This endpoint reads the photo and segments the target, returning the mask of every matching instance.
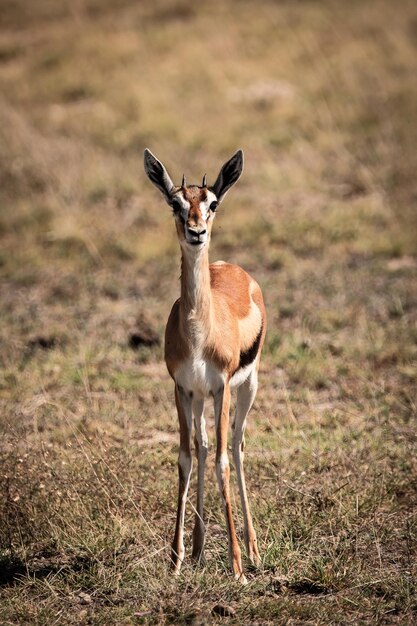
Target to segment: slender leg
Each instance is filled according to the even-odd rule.
[[[193,403],[193,410],[195,425],[195,451],[198,463],[197,501],[194,530],[193,531],[193,544],[192,557],[198,561],[204,563],[204,549],[205,535],[204,512],[204,486],[205,464],[208,452],[208,439],[205,425],[204,410],[204,399],[196,399]]]
[[[192,466],[191,447],[192,413],[191,399],[177,386],[175,388],[175,397],[179,421],[180,433],[180,447],[178,461],[179,483],[176,525],[171,554],[172,566],[175,574],[179,573],[185,552],[183,539],[184,531],[185,508],[190,480]]]
[[[214,401],[216,428],[217,445],[216,454],[216,470],[219,487],[223,502],[228,536],[229,561],[236,579],[239,579],[242,583],[246,583],[246,579],[243,572],[240,547],[239,547],[233,522],[229,484],[230,472],[227,448],[227,440],[229,420],[230,398],[230,385],[225,385],[223,389],[214,396]]]
[[[233,435],[232,446],[234,462],[236,469],[244,522],[244,536],[245,544],[248,556],[252,563],[260,565],[260,558],[258,550],[256,534],[253,525],[247,494],[243,464],[244,458],[244,449],[245,443],[244,434],[246,426],[246,418],[255,398],[257,390],[257,372],[255,369],[248,378],[237,390],[236,416],[233,425]]]

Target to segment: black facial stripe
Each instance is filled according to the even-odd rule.
[[[240,353],[240,358],[238,367],[235,373],[239,370],[247,366],[253,362],[257,355],[259,348],[262,335],[263,327],[262,323],[259,332],[252,345],[246,350]]]

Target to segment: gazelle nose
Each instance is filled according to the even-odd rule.
[[[188,232],[193,236],[198,236],[206,234],[206,229],[201,229],[203,230],[198,229],[194,229],[188,228]]]

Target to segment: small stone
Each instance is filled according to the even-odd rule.
[[[132,614],[135,616],[138,617],[144,617],[152,614],[152,610],[147,610],[143,611],[139,611]]]
[[[91,604],[93,601],[91,595],[85,592],[79,592],[78,597],[80,601],[81,604]]]
[[[269,586],[274,593],[281,593],[285,591],[289,584],[289,580],[287,578],[279,576],[274,576],[276,577],[272,578]]]

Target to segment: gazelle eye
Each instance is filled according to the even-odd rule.
[[[180,202],[177,200],[173,200],[172,203],[172,208],[174,213],[176,214],[180,212],[182,207],[181,206]]]
[[[218,206],[218,202],[217,201],[213,201],[210,205],[210,210],[214,212],[216,211]]]

